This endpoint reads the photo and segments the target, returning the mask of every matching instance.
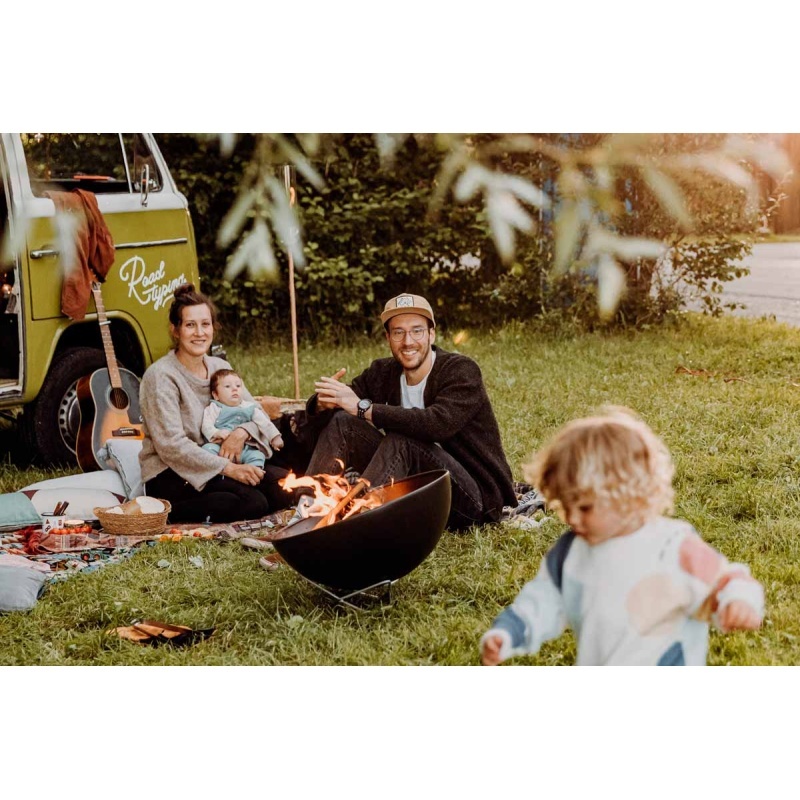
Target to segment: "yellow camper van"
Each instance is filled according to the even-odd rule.
[[[0,275],[0,415],[18,422],[25,445],[45,463],[75,463],[76,438],[80,421],[76,387],[81,378],[107,366],[108,358],[94,297],[89,296],[85,319],[71,319],[62,313],[62,288],[65,270],[63,220],[57,215],[53,194],[81,189],[92,193],[114,242],[114,260],[101,287],[113,353],[120,366],[137,375],[170,348],[167,313],[174,288],[185,281],[199,283],[194,235],[186,198],[177,190],[152,134],[120,134],[4,133],[0,135],[0,219],[3,229]]]

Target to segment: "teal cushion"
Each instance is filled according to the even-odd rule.
[[[20,492],[5,494],[0,494],[0,530],[14,530],[33,525],[41,525],[42,520],[30,499]]]
[[[2,566],[0,561],[0,611],[15,611],[28,610],[34,607],[38,599],[44,591],[46,578],[43,573],[35,569],[17,566]]]

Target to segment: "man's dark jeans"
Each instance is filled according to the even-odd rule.
[[[320,435],[307,470],[308,475],[327,473],[338,474],[342,470],[336,459],[340,459],[346,467],[352,467],[374,486],[386,484],[393,478],[397,480],[429,470],[448,469],[451,477],[452,498],[448,529],[461,530],[483,521],[482,497],[477,483],[459,462],[438,445],[425,443],[396,433],[383,434],[367,421],[359,419],[343,411],[337,411]]]

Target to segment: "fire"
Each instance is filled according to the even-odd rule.
[[[369,488],[369,481],[361,478],[352,486],[343,475],[323,474],[299,477],[292,472],[278,482],[287,493],[303,486],[314,491],[306,503],[298,503],[298,511],[303,519],[312,516],[323,517],[316,527],[320,527],[344,520],[355,514],[381,505],[381,499],[374,494],[363,497],[358,497]]]

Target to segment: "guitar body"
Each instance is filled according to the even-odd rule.
[[[110,468],[97,454],[109,439],[143,439],[142,418],[139,403],[139,378],[129,370],[118,368],[121,387],[113,387],[108,369],[101,369],[80,379],[77,386],[77,396],[81,419],[76,444],[76,453],[79,466],[85,472]]]

